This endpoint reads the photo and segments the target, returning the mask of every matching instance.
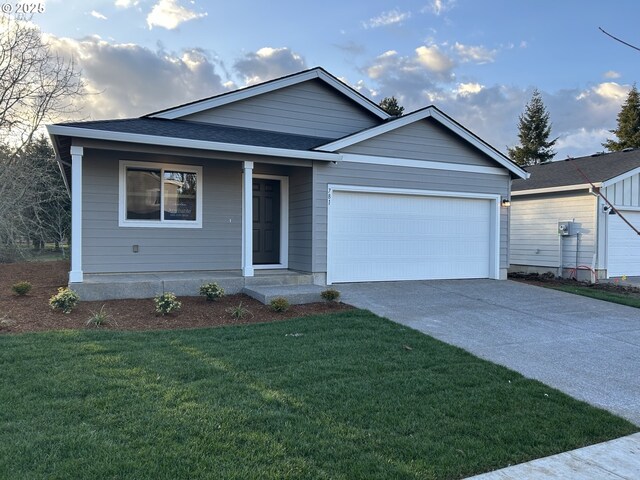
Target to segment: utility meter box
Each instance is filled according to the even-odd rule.
[[[561,236],[569,236],[577,234],[577,226],[575,222],[571,221],[562,221],[558,223],[558,234]]]

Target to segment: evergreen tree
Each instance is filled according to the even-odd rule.
[[[523,166],[533,165],[552,160],[556,152],[551,148],[555,145],[557,138],[549,142],[549,138],[551,131],[551,125],[549,121],[549,114],[542,100],[540,92],[536,89],[534,91],[530,101],[526,105],[524,113],[520,115],[518,124],[520,145],[508,149],[509,157],[517,164]]]
[[[618,124],[616,130],[610,130],[611,133],[615,134],[619,141],[608,139],[602,145],[610,151],[620,151],[626,148],[636,148],[640,147],[640,94],[634,84],[628,95],[626,100],[617,116],[617,120]]]
[[[385,97],[378,105],[390,115],[395,116],[401,116],[404,111],[404,107],[399,104],[397,99],[393,96],[391,97]]]

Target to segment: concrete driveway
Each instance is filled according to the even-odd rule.
[[[471,352],[478,356],[513,369],[528,377],[537,379],[572,396],[620,415],[640,426],[640,310],[597,300],[511,281],[479,280],[435,281],[367,283],[338,285],[343,301],[383,316]]]

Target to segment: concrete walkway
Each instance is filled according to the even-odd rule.
[[[640,311],[634,308],[511,281],[477,280],[430,281],[369,283],[338,285],[343,301],[385,317],[462,348],[480,357],[505,366],[560,390],[574,397],[622,416],[640,426]],[[635,435],[630,442],[621,438],[598,448],[590,447],[547,459],[550,463],[538,468],[537,464],[529,463],[525,474],[519,472],[484,478],[498,479],[599,478],[627,478],[640,479],[639,437]],[[627,465],[632,475],[624,476],[617,472],[616,465]],[[552,473],[545,473],[546,465],[552,465]],[[604,469],[610,476],[600,475]]]
[[[640,433],[630,436],[536,460],[530,462],[475,476],[469,478],[475,480],[545,480],[549,479],[566,480],[637,480],[640,476]]]

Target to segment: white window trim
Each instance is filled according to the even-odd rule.
[[[202,228],[202,200],[203,196],[202,187],[203,180],[202,167],[189,165],[120,160],[119,165],[119,227],[168,228]],[[183,172],[194,173],[197,175],[196,192],[196,221],[182,220],[130,220],[126,219],[126,167],[144,168],[166,170],[173,170]],[[161,190],[161,213],[164,202],[164,196]]]
[[[280,255],[279,253],[280,263],[276,264],[253,264],[254,270],[267,269],[288,269],[288,261],[289,221],[289,177],[276,175],[258,174],[253,173],[253,179],[268,179],[280,181]]]

